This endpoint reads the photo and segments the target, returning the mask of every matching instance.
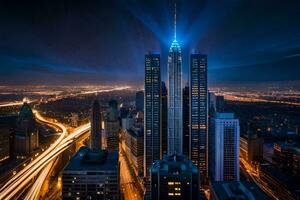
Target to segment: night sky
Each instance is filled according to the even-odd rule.
[[[85,0],[79,1],[47,0],[26,1],[2,0],[0,4],[0,85],[39,84],[117,84],[142,85],[144,77],[144,55],[149,51],[161,54],[163,76],[165,80],[167,68],[166,61],[170,44],[173,39],[173,1],[165,0],[103,0],[93,1]],[[223,1],[217,0],[177,0],[177,38],[183,50],[185,81],[187,77],[189,53],[196,52],[208,54],[209,79],[211,83],[280,81],[295,80],[300,80],[300,1],[278,0],[250,0],[246,1],[230,0]]]

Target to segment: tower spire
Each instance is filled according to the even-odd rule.
[[[174,2],[174,40],[176,40],[176,0]]]

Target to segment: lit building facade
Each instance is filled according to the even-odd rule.
[[[150,168],[153,162],[160,159],[161,149],[160,151],[161,131],[161,79],[160,58],[160,54],[147,54],[145,57],[145,96],[144,129],[144,176],[149,177],[150,172]]]
[[[212,181],[239,181],[239,151],[240,131],[239,120],[234,118],[234,113],[216,113],[216,114],[213,120],[213,124],[212,128],[213,128],[211,137],[210,160],[210,170],[212,178]]]
[[[119,186],[119,169],[118,152],[109,152],[101,150],[91,151],[88,147],[83,147],[79,149],[79,150],[71,160],[64,170],[62,178],[62,200],[85,199],[94,199],[115,200],[119,200],[120,195]]]
[[[151,168],[151,200],[190,200],[199,199],[199,187],[200,177],[198,168],[189,160],[185,156],[173,155],[175,156],[166,155],[163,160],[156,161]]]
[[[182,139],[183,131],[182,124],[183,126],[182,119],[182,56],[181,49],[175,37],[169,50],[168,61],[168,154],[171,155],[175,154],[182,155],[182,143],[183,145]]]
[[[144,133],[142,128],[137,128],[133,127],[125,131],[125,152],[127,156],[130,160],[133,165],[133,166],[136,176],[138,176],[142,175],[143,169],[144,143],[144,139],[143,135]]]
[[[264,141],[263,137],[259,137],[255,134],[251,135],[245,135],[240,137],[240,156],[247,161],[250,162],[258,161],[258,162],[263,160],[263,147]]]
[[[199,54],[192,54],[190,60],[190,158],[193,162],[193,163],[199,167],[202,176],[207,176],[208,164],[207,158],[208,150],[208,113],[208,101],[207,78],[207,56]]]

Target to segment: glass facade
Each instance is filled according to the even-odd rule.
[[[190,61],[190,123],[190,158],[194,164],[198,166],[200,170],[200,174],[203,176],[207,176],[207,164],[208,166],[207,157],[207,146],[208,138],[207,134],[208,120],[208,101],[207,78],[207,56],[199,54],[192,54]]]
[[[169,88],[168,95],[168,154],[170,155],[177,154],[182,155],[182,124],[183,126],[182,119],[182,56],[180,47],[177,41],[174,40],[170,48],[168,58],[168,90]]]
[[[147,54],[145,57],[145,108],[144,128],[145,126],[144,133],[144,176],[149,178],[150,168],[153,162],[160,159],[160,153],[161,153],[160,149],[161,127],[160,122],[161,110],[160,105],[161,107],[161,83],[160,60],[160,54]]]

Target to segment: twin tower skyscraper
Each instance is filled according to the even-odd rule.
[[[151,166],[155,160],[162,159],[163,153],[162,148],[167,146],[167,155],[182,155],[183,153],[183,106],[189,106],[189,140],[188,142],[189,146],[184,148],[188,148],[188,156],[200,170],[201,175],[207,176],[207,124],[208,120],[207,91],[207,55],[193,54],[190,57],[189,80],[189,105],[183,105],[182,67],[182,52],[176,37],[176,5],[175,3],[174,26],[174,39],[169,50],[168,59],[168,91],[167,120],[162,118],[162,113],[166,109],[162,109],[161,95],[162,91],[160,55],[148,53],[145,57],[145,104],[144,133],[144,176],[148,178]],[[166,141],[161,139],[167,135],[167,144],[163,144]],[[167,126],[167,134],[163,127]],[[166,120],[168,125],[162,124]]]

